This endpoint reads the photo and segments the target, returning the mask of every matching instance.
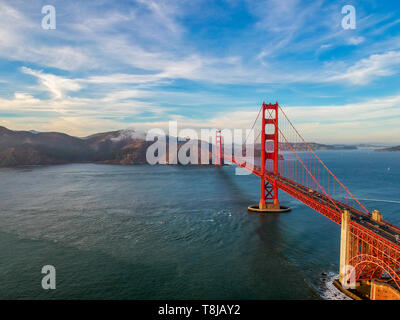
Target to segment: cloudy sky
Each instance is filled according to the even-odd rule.
[[[17,130],[60,131],[82,137],[97,132],[128,128],[146,129],[166,126],[169,120],[179,120],[179,128],[249,128],[263,101],[279,102],[308,141],[345,143],[366,142],[400,144],[400,2],[383,0],[344,1],[302,0],[213,0],[208,1],[192,0],[56,1],[0,0],[0,125]],[[342,26],[342,6],[351,4],[356,8],[356,30],[345,30]],[[56,10],[56,30],[42,29],[42,8],[52,4]]]

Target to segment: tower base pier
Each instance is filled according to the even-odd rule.
[[[248,211],[252,212],[265,213],[279,213],[288,212],[292,209],[290,207],[282,206],[277,206],[273,204],[267,204],[265,208],[260,208],[259,204],[255,204],[248,207]]]

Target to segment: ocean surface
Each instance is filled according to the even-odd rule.
[[[346,299],[330,283],[338,275],[340,227],[281,191],[280,202],[293,208],[291,213],[260,215],[247,213],[247,206],[259,202],[259,180],[254,176],[236,176],[234,167],[192,166],[127,166],[84,164],[25,167],[13,169],[0,169],[0,299]],[[386,220],[400,226],[400,153],[379,153],[368,150],[353,151],[321,151],[317,153],[346,186],[370,209],[380,209]],[[56,290],[43,290],[41,269],[44,265],[53,265],[56,269]]]

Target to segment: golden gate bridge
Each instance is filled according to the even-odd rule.
[[[243,157],[233,156],[225,152],[222,131],[216,132],[215,163],[220,166],[226,160],[248,170],[253,174],[260,178],[260,200],[258,204],[249,207],[249,211],[262,212],[281,212],[291,210],[279,204],[278,190],[282,190],[329,219],[341,226],[340,263],[339,282],[342,287],[359,286],[365,283],[379,289],[370,294],[369,298],[373,299],[386,298],[400,298],[400,228],[383,220],[382,215],[378,210],[370,212],[331,171],[303,138],[294,126],[278,103],[270,104],[263,103],[251,128],[254,133],[254,141],[250,141],[254,146],[254,155],[250,159],[247,155]],[[247,135],[245,143],[249,143]]]

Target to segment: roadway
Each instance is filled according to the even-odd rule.
[[[331,198],[321,193],[306,187],[291,180],[279,175],[275,175],[271,172],[266,172],[266,175],[290,187],[324,205],[335,211],[339,208],[341,212],[348,210],[351,216],[351,220],[354,221],[358,224],[363,226],[371,231],[391,242],[397,246],[399,246],[400,240],[400,229],[384,221],[378,222],[372,219],[372,216],[354,208],[341,202]]]
[[[371,215],[363,212],[334,199],[332,199],[326,195],[299,184],[296,182],[280,175],[276,175],[270,171],[265,171],[265,179],[270,182],[276,179],[278,187],[308,205],[309,204],[301,199],[311,199],[318,203],[333,214],[341,215],[344,210],[348,210],[350,212],[351,220],[376,234],[378,236],[388,241],[398,247],[400,244],[400,228],[397,227],[385,221],[380,222],[373,220]],[[261,168],[258,166],[253,166],[249,167],[246,163],[243,163],[243,159],[240,161],[236,161],[234,157],[228,157],[223,154],[223,158],[237,165],[250,171],[261,178]],[[336,216],[336,218],[329,217],[336,222],[340,224],[340,217]],[[292,194],[291,190],[296,190],[297,195]],[[303,195],[300,198],[298,195],[299,194]],[[290,188],[281,188],[287,186]]]

